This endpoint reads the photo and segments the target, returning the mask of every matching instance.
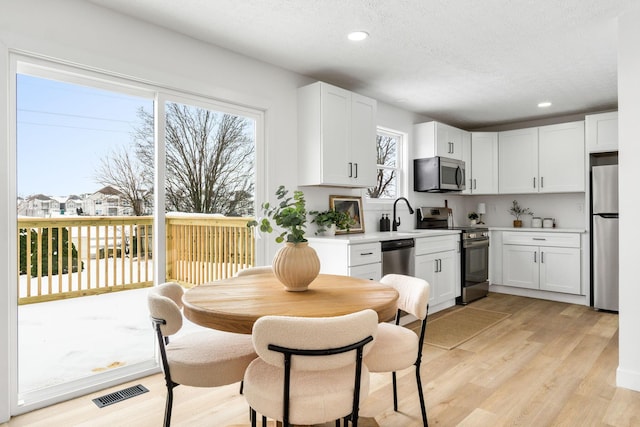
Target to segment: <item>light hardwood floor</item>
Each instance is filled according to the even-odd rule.
[[[615,387],[615,373],[618,363],[618,317],[614,314],[598,312],[586,307],[500,294],[491,295],[473,303],[472,307],[511,313],[510,317],[449,352],[426,344],[422,374],[430,426],[606,426],[621,427],[640,426],[640,393]],[[160,374],[16,417],[3,426],[161,426],[162,422],[166,391]],[[200,389],[181,386],[175,389],[173,424],[177,426],[225,426],[248,425],[248,407],[235,384],[215,389]],[[413,368],[399,373],[400,412],[393,412],[390,375],[373,374],[371,394],[361,407],[362,426],[400,427],[421,426],[421,420]],[[90,399],[139,383],[143,384],[150,392],[102,409],[97,408]],[[446,312],[434,314],[434,319]]]

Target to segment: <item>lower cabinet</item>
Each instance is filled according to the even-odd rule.
[[[502,258],[502,284],[508,286],[574,294],[581,294],[581,258],[580,239],[578,234],[556,235],[549,233],[545,234],[537,233],[504,233],[503,237]]]
[[[430,312],[437,311],[437,305],[451,306],[455,304],[455,298],[460,295],[461,286],[460,273],[459,235],[451,235],[416,239],[415,276],[430,282]]]
[[[382,272],[381,263],[381,250],[379,242],[372,242],[357,244],[352,244],[341,240],[321,239],[314,239],[309,239],[310,246],[314,248],[319,256],[321,267],[320,273],[329,274],[343,275],[377,281],[381,279]]]

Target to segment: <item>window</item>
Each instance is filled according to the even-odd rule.
[[[402,144],[404,139],[404,135],[398,132],[391,130],[382,128],[378,128],[377,133],[377,175],[376,186],[368,188],[366,192],[366,196],[371,199],[394,199],[402,195]]]

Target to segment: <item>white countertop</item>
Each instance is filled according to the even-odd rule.
[[[526,232],[533,232],[566,233],[586,233],[586,229],[561,228],[527,228],[521,227],[523,228],[507,227],[489,227],[489,231],[503,231]]]
[[[438,230],[419,230],[414,230],[389,232],[378,232],[362,233],[344,234],[333,236],[305,236],[310,243],[331,241],[334,242],[341,242],[345,244],[358,243],[363,243],[376,242],[409,238],[431,237],[447,235],[455,235],[460,233],[460,230],[450,230],[446,229]]]

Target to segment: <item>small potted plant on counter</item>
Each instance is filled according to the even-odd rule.
[[[516,219],[513,222],[513,226],[516,228],[522,227],[522,220],[519,218],[523,215],[533,215],[529,208],[522,208],[517,201],[513,199],[512,206],[509,211]]]
[[[470,225],[476,225],[477,221],[477,220],[479,217],[477,213],[475,212],[471,212],[468,214],[468,218],[470,221]]]
[[[315,216],[311,222],[317,224],[317,230],[316,234],[327,236],[331,236],[335,235],[336,229],[349,231],[351,226],[355,223],[346,211],[327,210],[323,211],[312,211],[308,213]]]

